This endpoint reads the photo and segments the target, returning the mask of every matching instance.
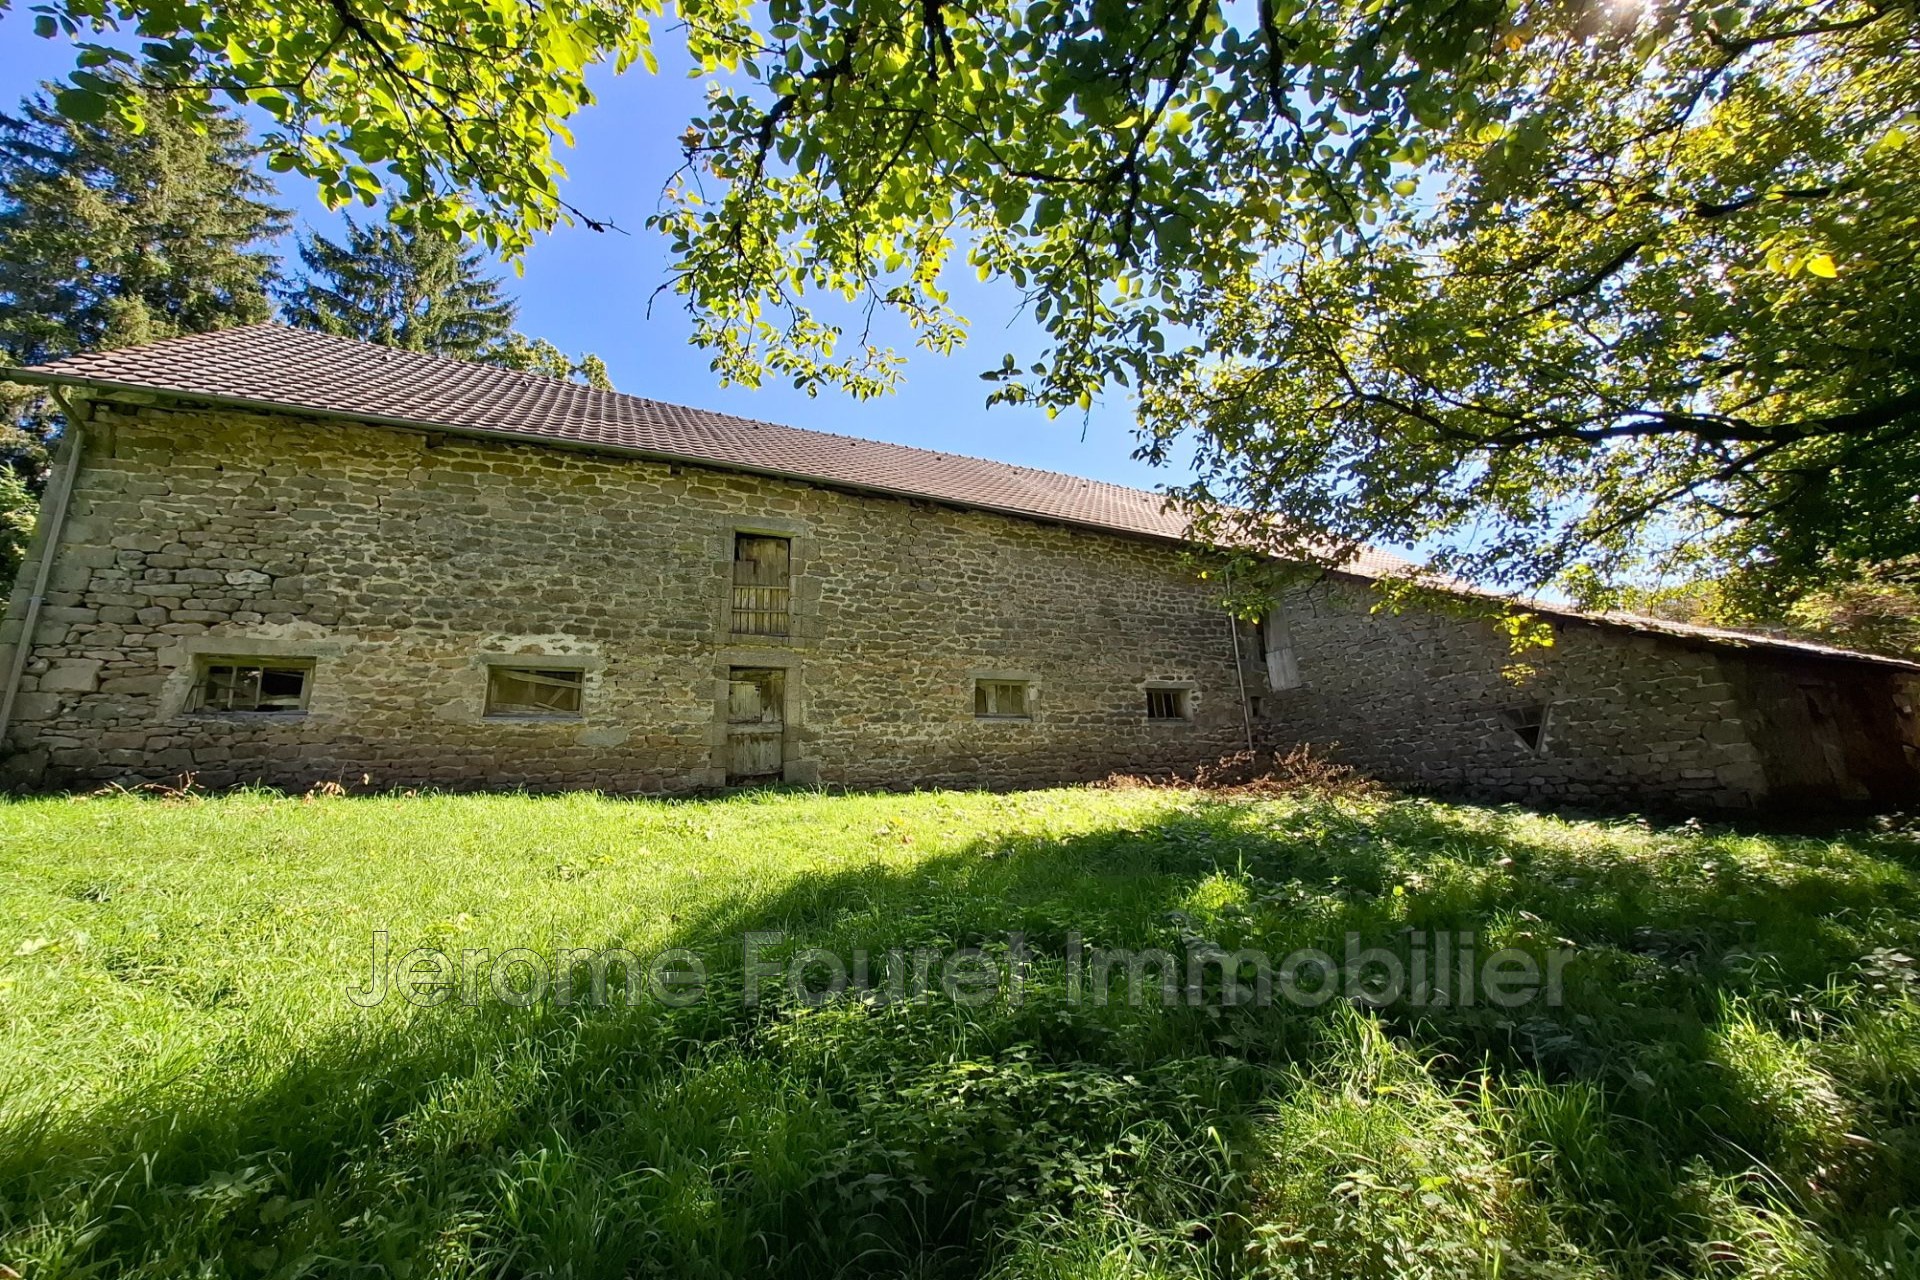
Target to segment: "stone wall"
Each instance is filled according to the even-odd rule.
[[[208,786],[260,779],[275,784],[588,786],[620,791],[663,791],[721,784],[729,666],[787,668],[787,778],[863,786],[1040,784],[1214,758],[1243,739],[1228,623],[1169,547],[932,505],[835,492],[795,482],[618,457],[232,412],[187,412],[99,403],[10,739],[16,780],[65,785],[195,774]],[[308,710],[302,717],[189,714],[196,669],[209,655],[306,657],[316,662]],[[793,536],[795,635],[779,642],[729,635],[732,544],[737,530]],[[516,654],[557,656],[586,669],[581,721],[503,721],[482,716],[487,659]],[[1031,721],[976,720],[972,686],[979,675],[1031,678],[1035,695]],[[1148,722],[1143,689],[1155,681],[1190,687],[1191,720]]]
[[[1502,672],[1517,664],[1506,637],[1489,626],[1438,613],[1373,613],[1362,586],[1330,580],[1290,595],[1285,604],[1303,685],[1273,697],[1271,719],[1285,737],[1340,746],[1339,755],[1371,773],[1411,785],[1496,799],[1740,807],[1753,801],[1767,785],[1759,756],[1747,740],[1740,701],[1715,652],[1654,635],[1579,624],[1557,625],[1552,647],[1523,655],[1533,674],[1517,680]],[[1500,714],[1545,709],[1540,746],[1529,746]]]
[[[1270,692],[1252,628],[1235,633],[1172,546],[978,512],[632,458],[279,416],[98,402],[11,732],[5,776],[16,786],[196,778],[204,784],[585,787],[653,793],[723,784],[729,668],[778,667],[786,672],[785,778],[858,786],[1031,785],[1190,766],[1243,745],[1242,688],[1257,701],[1256,735],[1271,744],[1316,743],[1390,782],[1523,800],[1746,806],[1765,796],[1769,780],[1735,679],[1742,656],[1611,628],[1568,623],[1531,682],[1512,683],[1505,639],[1483,622],[1433,613],[1376,614],[1363,584],[1329,579],[1285,601],[1299,687]],[[213,656],[312,659],[311,699],[304,715],[204,714],[187,710],[199,667]],[[777,642],[729,634],[733,537],[739,531],[792,537],[793,635]],[[584,716],[575,721],[501,720],[483,715],[487,662],[517,655],[584,672]],[[1029,680],[1034,714],[1026,722],[976,719],[972,688],[979,677]],[[1149,721],[1144,690],[1155,685],[1187,689],[1190,720]],[[1532,705],[1548,708],[1538,750],[1501,717]],[[17,636],[26,591],[17,590],[1,644]]]
[[[1491,799],[1620,807],[1744,808],[1762,805],[1792,811],[1855,807],[1895,808],[1920,803],[1920,679],[1897,668],[1794,650],[1741,647],[1565,617],[1552,620],[1553,645],[1514,658],[1506,637],[1486,624],[1435,612],[1375,613],[1370,589],[1349,580],[1327,580],[1294,592],[1283,602],[1302,685],[1263,699],[1263,734],[1276,744],[1309,741],[1376,776],[1410,787]],[[1507,718],[1537,712],[1542,734],[1530,745]]]
[[[1782,808],[1829,807],[1836,803],[1889,809],[1920,804],[1920,678],[1898,669],[1836,662],[1809,663],[1780,652],[1751,654],[1728,666],[1728,675],[1742,699],[1742,723],[1766,773],[1768,801]]]

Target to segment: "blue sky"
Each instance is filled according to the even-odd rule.
[[[524,277],[506,280],[521,304],[520,328],[572,352],[593,351],[606,360],[617,388],[635,394],[800,426],[1009,461],[1148,488],[1184,479],[1186,475],[1133,460],[1132,406],[1120,398],[1095,407],[1090,416],[1049,420],[1033,409],[984,407],[989,386],[977,376],[1008,351],[1030,359],[1041,347],[1039,330],[1017,314],[1017,300],[1007,290],[978,283],[963,263],[949,284],[957,305],[974,325],[971,344],[950,358],[913,350],[902,390],[880,400],[860,402],[829,392],[812,399],[780,383],[754,390],[721,387],[703,352],[688,343],[688,320],[671,294],[647,302],[667,275],[665,240],[643,227],[679,157],[677,139],[701,103],[702,82],[675,70],[673,33],[658,31],[663,71],[598,76],[599,104],[575,120],[576,147],[564,158],[570,174],[565,197],[591,215],[630,229],[626,236],[566,227],[541,241],[526,257]],[[19,13],[0,22],[0,96],[9,106],[45,80],[71,70],[71,47],[36,36]],[[305,184],[285,183],[281,195],[300,225],[330,230],[336,222]]]

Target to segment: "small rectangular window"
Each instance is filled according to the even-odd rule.
[[[485,709],[485,715],[493,717],[528,717],[573,718],[581,714],[584,672],[578,669],[557,669],[495,665],[489,667]]]
[[[790,635],[791,571],[791,538],[737,532],[734,547],[731,629],[735,634],[781,636]]]
[[[1148,688],[1146,692],[1147,717],[1151,720],[1183,720],[1187,718],[1187,690],[1178,688]]]
[[[299,713],[306,709],[312,672],[311,660],[214,658],[203,661],[191,709],[203,712],[274,713]]]
[[[1030,719],[1032,714],[1029,683],[1025,681],[993,680],[978,680],[975,684],[975,716],[984,719]]]

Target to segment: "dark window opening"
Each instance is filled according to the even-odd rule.
[[[791,569],[791,538],[739,533],[735,537],[733,574],[731,630],[736,634],[782,636],[790,635]]]
[[[1498,713],[1501,720],[1527,749],[1539,753],[1544,753],[1548,723],[1548,707],[1542,703],[1520,707],[1503,709]]]
[[[195,692],[192,710],[208,712],[272,713],[296,713],[306,710],[312,671],[312,662],[292,661],[258,662],[230,659],[215,659],[204,664]]]
[[[572,718],[581,715],[584,675],[582,670],[489,666],[485,711],[486,716]]]
[[[1151,720],[1181,720],[1187,718],[1187,690],[1175,688],[1151,688],[1146,691],[1146,706],[1147,718]]]
[[[1024,681],[980,680],[975,683],[974,709],[977,719],[1031,719],[1030,685]]]

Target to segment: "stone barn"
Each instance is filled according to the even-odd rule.
[[[1487,622],[1440,612],[1375,612],[1371,577],[1402,566],[1374,554],[1287,595],[1259,625],[1233,624],[1183,558],[1182,522],[1154,494],[1026,468],[723,416],[527,375],[264,324],[80,357],[7,376],[54,388],[71,421],[0,641],[0,769],[15,788],[193,777],[207,785],[529,786],[661,792],[775,780],[866,787],[1030,785],[1193,765],[1245,746],[1312,743],[1394,784],[1521,800],[1736,808],[1910,802],[1920,794],[1920,666],[1808,644],[1608,616],[1552,613],[1557,639],[1524,687],[1506,679],[1507,643]]]

